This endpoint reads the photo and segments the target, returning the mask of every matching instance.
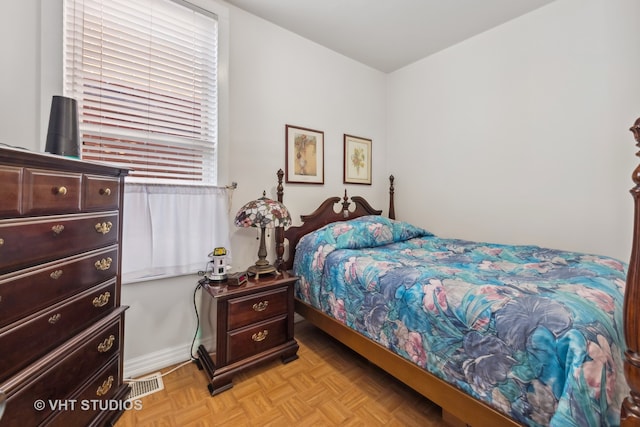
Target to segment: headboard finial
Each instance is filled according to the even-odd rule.
[[[633,126],[629,130],[633,133],[636,143],[636,147],[640,148],[640,117],[635,122]],[[632,179],[635,184],[640,186],[640,166],[639,164],[633,172]],[[636,156],[640,157],[640,151],[636,152]]]
[[[344,193],[344,195],[342,205],[342,214],[344,218],[348,218],[349,214],[349,202],[347,194],[347,190],[345,188]]]
[[[277,172],[278,181],[277,190],[277,199],[281,204],[283,201],[283,196],[284,192],[283,185],[283,179],[284,173],[282,169],[279,169]]]
[[[389,190],[389,218],[394,219],[396,219],[395,214],[394,190],[394,179],[395,181],[394,175],[390,175],[389,178],[390,183]]]

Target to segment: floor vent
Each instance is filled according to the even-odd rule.
[[[128,400],[138,399],[139,398],[156,392],[164,389],[164,385],[162,379],[161,372],[157,372],[150,375],[130,382],[131,390],[127,399]]]

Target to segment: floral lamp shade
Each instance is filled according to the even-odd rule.
[[[263,197],[245,204],[236,214],[234,222],[237,227],[257,227],[261,229],[260,236],[260,245],[258,253],[258,261],[247,269],[247,273],[255,274],[258,279],[260,274],[273,273],[278,274],[277,269],[266,260],[267,252],[265,242],[265,228],[272,228],[283,227],[291,225],[291,217],[289,212],[283,204],[266,197],[266,193],[263,191]]]
[[[267,198],[263,191],[263,197],[245,204],[237,213],[234,222],[237,227],[261,227],[272,228],[283,227],[291,225],[291,217],[288,210],[282,203]]]

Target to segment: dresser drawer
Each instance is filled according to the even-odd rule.
[[[21,168],[0,165],[0,194],[0,199],[2,202],[0,205],[0,217],[13,216],[21,215],[21,193],[22,189],[21,185],[23,169]]]
[[[234,329],[267,319],[273,316],[287,313],[287,288],[283,287],[265,292],[250,295],[245,297],[233,298],[228,301],[228,330]]]
[[[110,178],[99,176],[89,175],[85,175],[84,190],[83,210],[103,210],[118,209],[120,198],[119,178]]]
[[[118,396],[114,396],[122,385],[119,361],[116,359],[96,375],[89,384],[84,387],[79,394],[73,395],[73,399],[77,402],[75,411],[63,411],[57,414],[47,425],[51,427],[86,426],[101,412],[105,410],[117,410],[126,408],[131,406],[125,405],[124,401],[119,401],[113,400]]]
[[[44,213],[50,214],[59,213],[71,213],[80,212],[81,208],[81,194],[82,174],[78,173],[70,173],[64,172],[25,168],[23,180],[23,215],[30,215]]]
[[[20,324],[11,324],[0,331],[0,382],[31,363],[54,347],[72,336],[91,322],[98,319],[113,309],[117,300],[115,278],[109,282],[84,292],[55,306],[41,311],[25,322]]]
[[[117,212],[109,212],[102,214],[88,214],[42,217],[23,220],[0,220],[0,238],[3,242],[0,246],[0,274],[33,265],[37,263],[50,261],[92,249],[97,249],[117,242],[119,225]]]
[[[22,390],[13,398],[7,399],[5,415],[1,422],[2,427],[9,426],[21,427],[28,426],[35,426],[45,421],[44,425],[50,426],[57,425],[66,427],[71,426],[83,426],[100,412],[99,402],[109,399],[121,384],[119,370],[119,359],[117,358],[110,363],[82,390],[82,394],[76,398],[69,395],[73,390],[65,390],[69,385],[78,386],[79,384],[70,381],[64,374],[64,369],[72,360],[68,359],[63,363],[55,367],[40,378],[39,381]],[[39,411],[34,408],[34,401],[44,401],[44,409]],[[67,406],[54,406],[60,403]],[[81,359],[73,358],[74,362]]]
[[[287,315],[282,315],[268,321],[263,322],[247,327],[231,331],[227,335],[227,359],[228,363],[232,363],[236,361],[264,351],[286,342],[287,338]]]
[[[115,277],[118,270],[118,255],[117,246],[111,246],[103,250],[98,250],[47,264],[34,268],[0,276],[0,328],[4,326],[74,294]]]
[[[0,425],[35,425],[52,413],[55,405],[59,402],[75,399],[74,395],[82,393],[81,387],[85,379],[96,375],[97,371],[105,369],[117,372],[119,348],[122,336],[123,313],[121,311],[118,315],[96,325],[64,344],[46,357],[54,363],[38,362],[33,369],[35,373],[30,377],[29,381],[15,387],[7,399],[5,415]],[[43,410],[36,410],[33,403],[39,400],[46,402]],[[75,412],[80,412],[80,402],[75,402]],[[96,378],[94,382],[103,381],[109,377],[103,374],[103,378]],[[68,404],[66,410],[72,410]]]

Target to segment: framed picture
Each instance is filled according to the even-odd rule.
[[[324,132],[316,130],[288,125],[286,125],[286,157],[285,178],[287,183],[324,184]]]
[[[371,177],[372,167],[372,140],[344,134],[344,163],[343,182],[346,183],[371,185],[372,181]]]

